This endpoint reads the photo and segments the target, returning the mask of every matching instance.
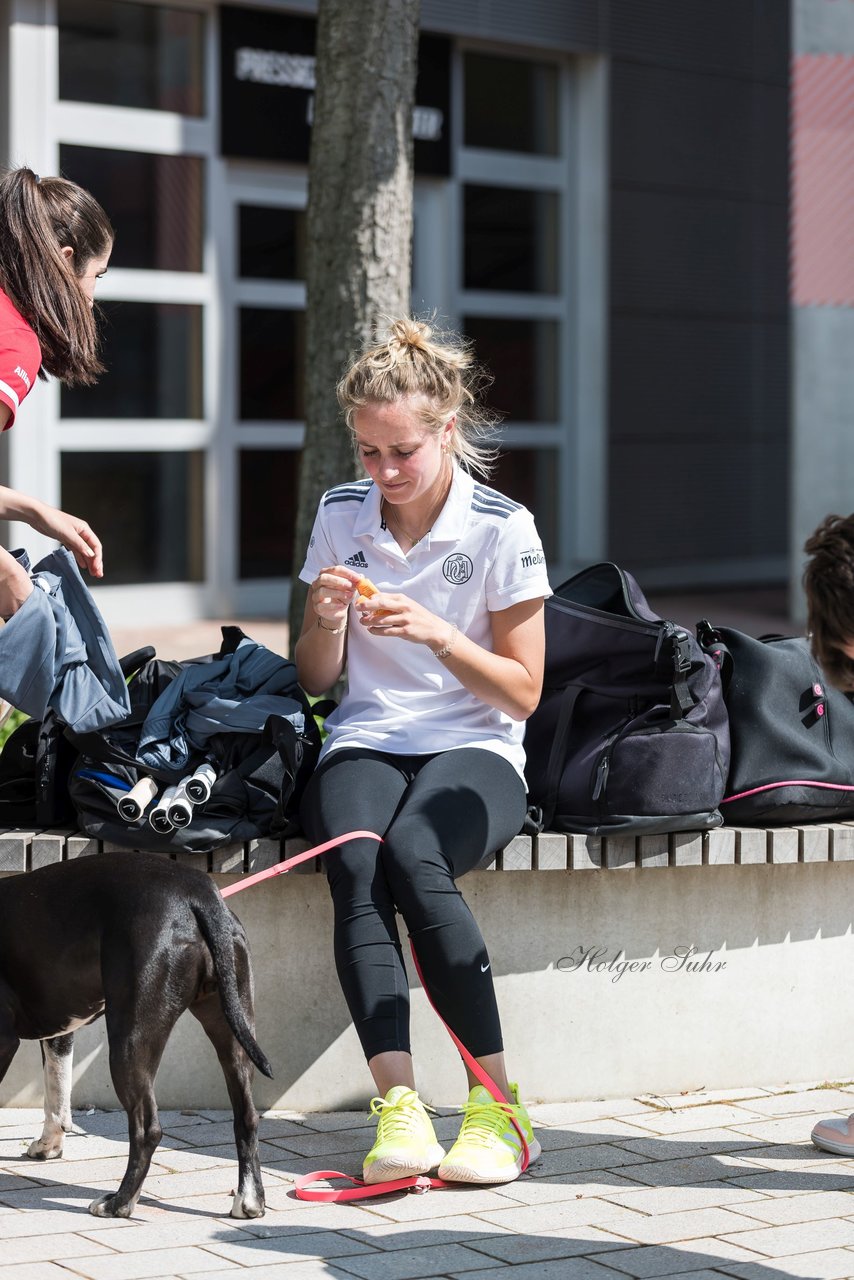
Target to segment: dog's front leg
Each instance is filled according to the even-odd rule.
[[[70,1100],[71,1092],[74,1036],[70,1033],[40,1042],[44,1076],[44,1127],[41,1136],[30,1145],[26,1154],[31,1158],[44,1160],[60,1158],[63,1154],[64,1134],[71,1131],[72,1125]]]

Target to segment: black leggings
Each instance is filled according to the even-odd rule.
[[[354,840],[324,856],[334,907],[334,955],[339,979],[367,1060],[384,1051],[410,1051],[408,982],[394,913],[401,914],[418,957],[425,983],[442,1018],[476,1058],[501,1051],[502,1039],[489,959],[480,931],[454,880],[487,860],[520,831],[527,810],[522,779],[505,759],[482,748],[464,748],[437,755],[400,756],[344,747],[327,755],[309,782],[300,808],[303,829],[317,843],[354,829],[375,831],[384,841]]]

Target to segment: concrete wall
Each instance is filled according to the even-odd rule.
[[[472,873],[463,886],[490,947],[512,1074],[530,1099],[565,1100],[854,1077],[854,983],[854,862],[815,864],[679,867],[624,871]],[[256,1080],[255,1098],[261,1107],[315,1110],[365,1106],[372,1086],[336,982],[331,955],[331,911],[324,878],[310,875],[275,878],[230,900],[250,934],[256,971],[258,1038],[274,1065],[276,1081]],[[158,1101],[168,1107],[226,1106],[225,1093],[214,1054],[191,1017],[184,1015],[172,1037],[157,1080]],[[449,1039],[419,989],[413,999],[413,1036],[421,1089],[437,1105],[459,1103],[465,1092],[463,1072]],[[101,1022],[77,1034],[74,1105],[115,1107]],[[41,1096],[39,1049],[24,1044],[0,1089],[0,1105],[38,1106]],[[635,969],[598,968],[620,953]],[[683,948],[695,948],[694,971],[674,956]]]

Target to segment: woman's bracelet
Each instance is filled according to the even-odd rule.
[[[437,650],[433,651],[433,656],[438,659],[443,660],[450,656],[458,635],[458,627],[455,623],[449,639],[444,646]]]
[[[318,614],[317,619],[317,627],[321,630],[333,635],[339,635],[346,631],[347,627],[346,617],[340,626],[332,628],[324,625],[321,617]]]

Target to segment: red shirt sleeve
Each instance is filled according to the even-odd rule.
[[[9,407],[11,415],[6,424],[6,429],[12,426],[20,404],[29,392],[37,376],[41,363],[41,353],[38,341],[33,330],[16,309],[6,295],[0,292],[0,401]]]

